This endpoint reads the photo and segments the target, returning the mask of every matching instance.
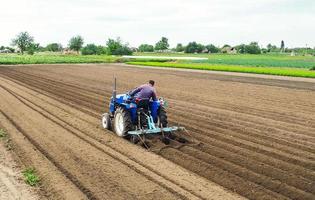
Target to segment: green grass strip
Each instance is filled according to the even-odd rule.
[[[80,55],[28,55],[20,55],[15,54],[11,55],[0,55],[0,65],[6,65],[27,64],[60,64],[81,63],[108,63],[115,62],[119,61],[120,57],[109,56],[105,55],[86,55],[88,56]]]
[[[148,66],[157,67],[180,68],[187,69],[208,70],[217,71],[238,72],[244,73],[265,74],[270,75],[289,76],[298,77],[315,78],[315,71],[300,69],[290,68],[286,68],[264,67],[250,67],[246,66],[226,65],[218,65],[202,64],[180,63],[171,63],[151,62],[127,62],[127,64]]]
[[[307,69],[315,67],[315,56],[290,56],[290,54],[284,53],[272,53],[255,55],[251,54],[197,54],[175,53],[134,53],[134,55],[145,56],[160,56],[167,57],[171,56],[180,57],[184,56],[187,57],[200,57],[207,58],[207,60],[188,60],[183,62],[187,63],[200,64],[223,65],[238,65],[242,66],[265,67],[272,67],[295,68],[303,68]],[[144,61],[142,60],[135,60],[138,61]],[[155,62],[152,59],[151,62]]]

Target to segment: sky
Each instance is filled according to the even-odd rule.
[[[85,44],[92,43],[105,45],[107,39],[119,37],[131,46],[136,47],[143,43],[154,44],[163,36],[168,38],[171,46],[181,43],[186,44],[192,40],[204,44],[213,44],[220,46],[227,44],[234,45],[256,41],[261,45],[265,46],[270,43],[280,46],[280,41],[284,40],[287,47],[315,47],[315,0],[182,0],[160,0],[156,1],[148,0],[0,0],[0,45],[10,45],[12,40],[20,31],[27,31],[34,37],[36,42],[44,46],[50,43],[57,42],[66,46],[71,36],[80,35],[84,38]]]

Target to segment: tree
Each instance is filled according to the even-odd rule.
[[[246,45],[245,44],[241,44],[236,46],[235,45],[235,49],[236,49],[238,53],[245,54],[246,52]]]
[[[247,45],[245,44],[241,44],[234,47],[236,49],[238,53],[245,54],[245,53],[252,54],[259,54],[263,51],[262,50],[259,46],[257,42],[251,42],[251,43]],[[268,52],[267,51],[267,49],[264,49],[264,53]]]
[[[185,49],[185,53],[196,53],[197,51],[198,45],[195,41],[193,42],[188,43],[188,44]]]
[[[226,44],[221,48],[232,47],[230,45]]]
[[[157,42],[155,46],[155,50],[165,50],[169,48],[169,46],[168,39],[166,37],[162,37],[160,41]]]
[[[122,44],[122,42],[120,38],[115,39],[117,40],[112,39],[108,39],[107,44],[106,42],[107,48],[107,54],[112,55],[130,55],[132,54],[132,50],[129,48],[127,44]]]
[[[208,44],[210,45],[206,45],[205,47],[208,51],[208,53],[217,53],[221,50],[219,48],[212,44]]]
[[[153,45],[145,44],[141,44],[139,47],[139,51],[142,52],[153,52],[154,50],[154,49]]]
[[[281,42],[281,46],[280,50],[282,53],[285,49],[285,45],[283,39]]]
[[[34,38],[27,32],[22,32],[18,34],[12,41],[12,46],[17,46],[20,50],[22,54],[33,44],[34,40]]]
[[[201,53],[205,50],[205,46],[199,43],[197,45],[197,53]]]
[[[254,54],[260,54],[261,52],[261,50],[257,42],[252,42],[248,45],[245,45],[245,53]]]
[[[98,47],[94,44],[87,44],[86,46],[81,49],[82,56],[83,55],[94,55],[98,54]]]
[[[107,54],[111,55],[115,55],[116,50],[120,48],[121,48],[122,44],[121,46],[121,42],[120,38],[115,39],[117,40],[112,39],[108,39],[107,43],[106,41],[107,50]]]
[[[278,52],[279,50],[277,46],[276,45],[268,44],[267,47],[267,51],[270,52]]]
[[[32,43],[28,46],[27,51],[27,53],[30,55],[32,55],[36,52],[34,51],[38,51],[40,47],[40,44],[38,43]]]
[[[61,44],[55,43],[50,43],[52,44],[48,44],[46,47],[47,52],[48,51],[57,52],[62,51],[63,48]]]
[[[186,46],[185,51],[185,53],[200,53],[206,48],[201,44],[199,44],[194,41],[195,42],[191,42]]]
[[[72,50],[79,52],[80,49],[82,48],[84,41],[82,37],[78,35],[79,36],[72,37],[69,42],[69,48]]]
[[[107,48],[103,46],[99,45],[98,44],[97,49],[98,49],[97,54],[98,55],[106,54],[107,52]]]
[[[42,52],[46,51],[46,47],[40,46],[39,45],[36,51],[41,52]]]
[[[175,50],[177,52],[183,52],[185,49],[185,47],[180,43],[178,43]]]
[[[106,48],[102,46],[98,45],[100,46],[96,46],[95,44],[87,44],[86,46],[81,49],[82,56],[83,55],[97,55],[106,54]]]
[[[132,50],[126,45],[122,45],[120,48],[116,49],[116,51],[112,54],[115,55],[130,55],[132,54]]]
[[[267,46],[267,51],[270,52],[271,52],[271,50],[273,46],[273,45],[269,43]]]
[[[261,51],[264,55],[265,54],[269,51],[265,48],[262,48]]]

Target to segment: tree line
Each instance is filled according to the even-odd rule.
[[[120,38],[114,39],[109,38],[106,42],[106,45],[96,45],[92,43],[84,45],[84,39],[80,36],[75,36],[70,39],[67,47],[65,48],[59,43],[52,43],[44,47],[34,41],[34,37],[27,32],[20,32],[12,41],[12,46],[17,48],[22,55],[25,51],[29,54],[34,54],[34,52],[48,51],[55,52],[60,52],[65,50],[69,50],[86,55],[99,55],[103,54],[112,55],[131,55],[134,51],[143,52],[172,52],[195,53],[229,53],[252,54],[257,54],[273,52],[291,52],[293,51],[297,53],[313,53],[315,56],[315,49],[307,48],[286,48],[284,41],[281,41],[280,48],[275,45],[269,44],[264,48],[259,46],[258,42],[252,42],[248,44],[242,44],[234,46],[231,46],[227,44],[220,47],[210,44],[204,45],[194,41],[190,42],[186,45],[179,43],[174,48],[170,48],[168,38],[162,37],[155,45],[147,44],[142,44],[137,48],[131,48],[128,44],[123,42]],[[0,51],[7,50],[5,51],[14,52],[15,48],[1,46]]]
[[[44,47],[39,44],[35,42],[34,37],[27,32],[21,32],[13,39],[11,43],[12,47],[8,47],[0,46],[0,52],[5,50],[11,52],[11,53],[18,52],[22,54],[26,53],[32,55],[36,52],[45,52],[43,51],[59,52],[67,50],[73,51],[85,55],[99,55],[103,54],[112,55],[132,55],[132,49],[119,38],[115,39],[109,39],[106,41],[106,45],[102,46],[103,45],[87,44],[84,47],[84,40],[82,36],[78,35],[71,38],[68,43],[68,47],[64,47],[59,43],[51,43]],[[11,48],[16,46],[17,50],[13,48]]]

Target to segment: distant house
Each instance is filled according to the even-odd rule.
[[[166,49],[164,50],[156,50],[153,52],[162,53],[174,53],[176,52],[170,49]]]
[[[4,50],[0,50],[0,53],[10,53],[12,52],[8,49],[2,49]]]
[[[76,51],[74,51],[68,48],[64,48],[62,53],[66,55],[77,55],[80,54]]]
[[[206,47],[202,52],[203,53],[209,53],[209,51]]]
[[[139,49],[135,47],[132,47],[130,48],[132,52],[139,52]]]
[[[222,53],[235,54],[237,54],[237,50],[233,47],[223,47],[221,50]]]

